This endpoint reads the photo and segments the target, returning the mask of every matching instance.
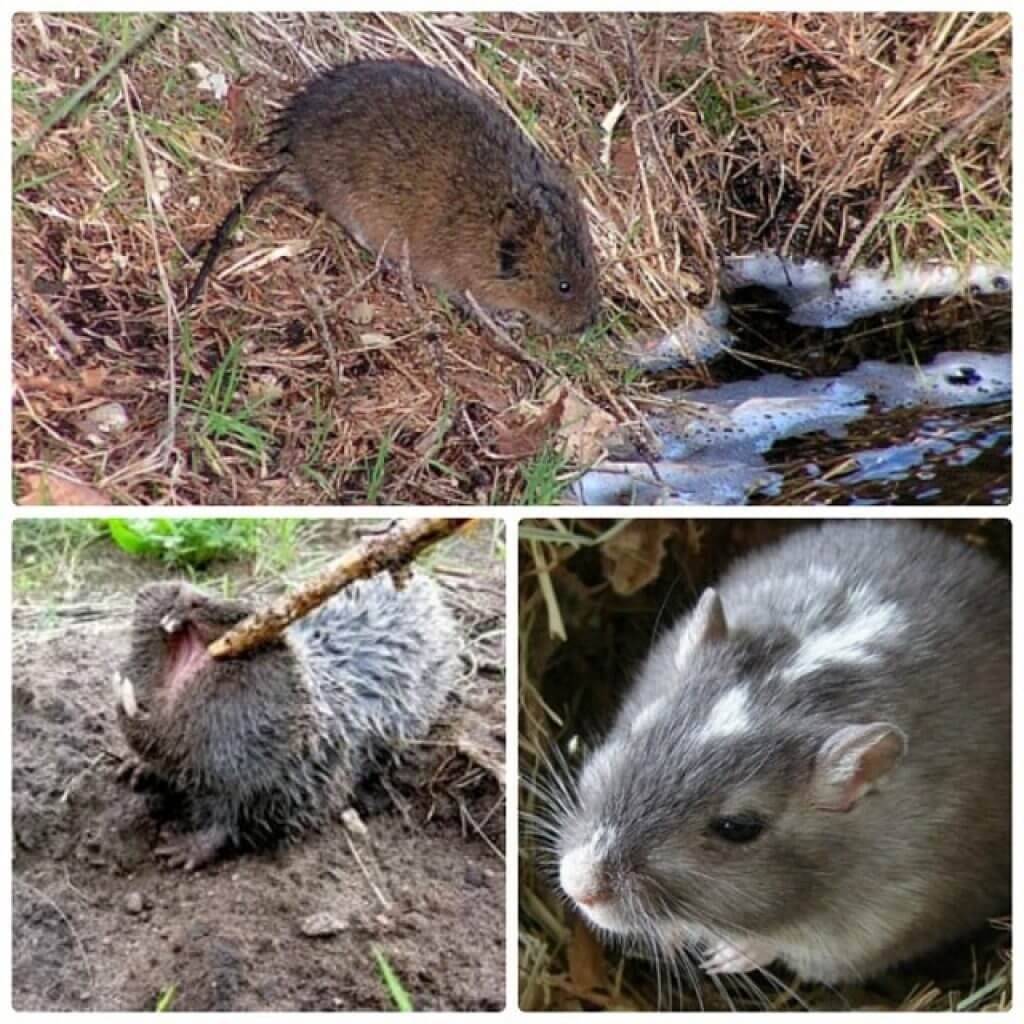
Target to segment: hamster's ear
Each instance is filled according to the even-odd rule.
[[[812,779],[812,801],[819,809],[843,812],[850,810],[860,798],[874,789],[899,762],[907,750],[907,738],[904,732],[890,723],[879,722],[864,725],[842,727],[825,741],[818,753]]]
[[[706,644],[718,643],[726,639],[728,634],[728,627],[723,605],[719,594],[712,588],[706,588],[693,611],[679,639],[674,658],[676,666],[682,669],[694,650]]]

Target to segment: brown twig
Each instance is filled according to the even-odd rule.
[[[479,320],[491,333],[484,338],[494,350],[518,362],[547,372],[547,368],[540,363],[523,350],[510,336],[479,304],[471,292],[465,291],[465,300],[474,314]]]
[[[474,520],[449,518],[405,519],[385,533],[366,538],[354,546],[322,572],[292,592],[284,595],[266,609],[255,613],[209,645],[208,652],[212,658],[231,657],[264,645],[280,635],[287,626],[321,604],[331,596],[358,579],[364,579],[385,571],[393,571],[405,566],[427,547],[452,534]]]

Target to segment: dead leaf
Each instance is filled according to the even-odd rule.
[[[598,460],[603,453],[608,439],[617,426],[617,422],[612,415],[574,390],[564,389],[559,399],[561,407],[559,435],[564,453],[580,465],[589,466]],[[555,401],[557,386],[542,397],[543,402]]]
[[[508,405],[508,395],[506,389],[494,383],[486,376],[469,372],[457,372],[452,375],[452,385],[457,388],[459,393],[482,404],[493,413],[498,413]]]
[[[601,557],[605,574],[616,594],[627,596],[635,593],[659,577],[664,558],[666,541],[675,531],[674,521],[658,519],[643,519],[634,521],[601,544]]]
[[[90,367],[83,370],[80,375],[80,380],[86,391],[93,392],[101,391],[109,375],[109,368],[102,366]]]
[[[21,389],[34,396],[40,392],[51,396],[60,396],[75,399],[80,398],[79,391],[71,383],[54,378],[44,374],[28,374],[19,378],[18,383]]]
[[[614,176],[632,180],[636,179],[639,167],[637,156],[631,137],[619,141],[614,141],[611,146],[610,154],[611,168]]]
[[[19,505],[50,506],[74,506],[107,505],[114,504],[108,496],[87,484],[46,473],[28,473],[22,479],[22,495],[19,501]]]
[[[569,974],[575,991],[581,996],[599,990],[607,990],[609,986],[604,951],[592,931],[578,919],[574,919],[572,933],[568,948],[568,958]]]
[[[565,402],[564,389],[553,401],[539,408],[536,403],[522,402],[506,411],[501,418],[493,421],[496,436],[495,447],[500,454],[516,458],[524,458],[535,454],[551,436],[553,432],[560,424]]]

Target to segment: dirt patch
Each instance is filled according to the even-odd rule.
[[[18,1010],[151,1010],[173,986],[173,1007],[182,1010],[382,1010],[394,1007],[375,965],[374,950],[382,952],[419,1010],[497,1010],[504,1006],[504,801],[500,781],[504,742],[504,692],[501,659],[503,600],[499,578],[458,582],[477,608],[469,620],[468,666],[474,671],[448,721],[436,730],[417,761],[394,774],[380,808],[362,808],[367,837],[352,836],[338,822],[287,847],[233,857],[191,876],[159,866],[152,853],[160,823],[151,797],[134,792],[114,778],[123,746],[106,681],[126,651],[127,633],[124,616],[97,618],[76,607],[74,615],[18,616],[14,634],[13,813],[14,857],[13,1003]]]

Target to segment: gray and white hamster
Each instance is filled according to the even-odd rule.
[[[585,761],[574,794],[558,811],[556,852],[561,886],[585,919],[608,936],[635,940],[666,959],[688,950],[710,974],[742,973],[780,962],[804,979],[832,983],[867,977],[954,940],[1010,908],[1011,845],[1010,582],[1007,573],[985,554],[934,528],[907,522],[846,522],[803,529],[741,560],[654,644],[608,735]]]

